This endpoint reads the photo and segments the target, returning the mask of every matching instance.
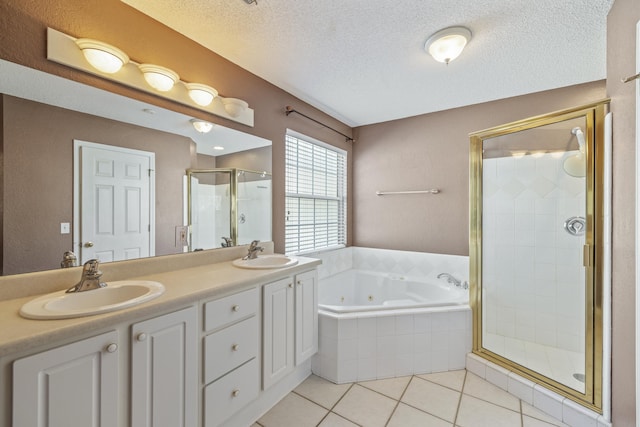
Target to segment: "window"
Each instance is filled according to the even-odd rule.
[[[286,138],[286,204],[285,253],[297,253],[310,252],[321,249],[344,246],[346,242],[346,152],[318,142],[310,142],[309,138],[295,135],[288,132]]]

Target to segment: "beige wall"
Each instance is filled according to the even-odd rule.
[[[636,74],[636,24],[640,19],[640,0],[616,0],[609,14],[607,25],[607,91],[611,99],[611,110],[613,114],[613,229],[612,240],[613,254],[612,277],[612,374],[613,382],[612,399],[613,421],[614,426],[636,426],[635,363],[635,234],[635,163],[636,137],[635,133],[636,119],[635,83],[621,83],[621,78]]]
[[[517,120],[583,104],[605,98],[605,81],[600,81],[581,85],[501,100],[357,128],[354,149],[353,181],[354,193],[354,244],[359,246],[463,255],[469,254],[469,213],[469,133]],[[411,195],[377,196],[376,191],[422,190],[431,188],[439,189],[442,193],[434,195]]]
[[[60,222],[73,223],[73,140],[78,140],[155,152],[156,187],[163,190],[156,192],[156,254],[161,255],[181,252],[182,248],[175,247],[175,227],[183,224],[183,176],[194,161],[191,154],[192,141],[188,138],[46,105],[1,94],[3,101],[3,131],[0,141],[2,147],[4,180],[3,195],[4,210],[3,215],[3,275],[58,268],[64,251],[73,250],[72,234],[60,235]]]
[[[348,126],[317,110],[288,93],[241,68],[187,38],[164,26],[118,0],[87,1],[80,0],[27,1],[21,0],[3,0],[0,10],[0,28],[3,36],[0,45],[0,58],[101,88],[268,139],[273,142],[273,234],[276,251],[284,251],[284,136],[288,128],[337,146],[347,151],[351,158],[352,144],[346,144],[344,138],[297,115],[285,116],[284,109],[288,105],[348,135],[353,131]],[[255,124],[252,128],[135,90],[46,60],[46,27],[51,27],[76,37],[94,38],[121,47],[134,61],[160,64],[176,71],[183,80],[201,82],[215,87],[221,96],[245,99],[255,111]]]

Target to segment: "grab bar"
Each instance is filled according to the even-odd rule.
[[[440,189],[430,189],[426,190],[421,190],[399,191],[376,191],[376,195],[380,196],[387,195],[393,195],[414,194],[436,194],[440,193]]]

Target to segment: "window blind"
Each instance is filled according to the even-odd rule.
[[[301,253],[345,245],[346,241],[346,154],[308,141],[289,134],[286,135],[286,202],[285,253]]]

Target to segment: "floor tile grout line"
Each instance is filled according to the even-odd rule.
[[[448,423],[452,422],[446,419],[445,419],[440,416],[436,415],[417,407],[409,403],[400,401],[399,403],[401,403],[411,408],[428,415]],[[460,393],[460,391],[447,388],[450,390]],[[418,377],[418,379],[424,380],[423,379]],[[413,377],[417,377],[415,374]],[[438,385],[440,384],[432,383]],[[403,396],[404,398],[404,392],[403,394],[402,398]]]
[[[455,415],[453,423],[454,427],[457,423],[457,421],[461,405],[462,399],[464,395],[464,389],[465,389],[468,372],[468,371],[465,370],[464,378],[463,379],[462,388],[461,388]]]
[[[350,422],[359,426],[361,425],[357,423],[336,412],[332,411],[353,387],[356,383],[350,383],[349,387],[345,390],[345,391],[333,405],[325,415],[320,421],[317,426],[319,426],[326,418],[330,413],[334,413],[335,415],[340,417]],[[320,406],[324,408],[324,407],[318,403],[314,402],[310,399],[307,399]]]
[[[411,382],[415,376],[411,374],[411,376],[400,396],[400,398],[396,400],[396,404],[391,413],[386,423],[385,422],[385,427],[387,427],[393,416],[396,412],[406,391],[411,383]]]

